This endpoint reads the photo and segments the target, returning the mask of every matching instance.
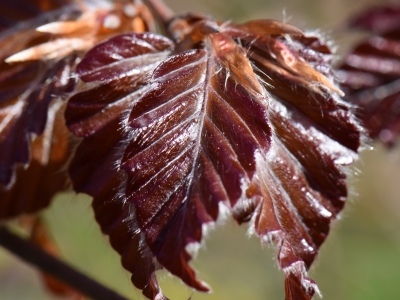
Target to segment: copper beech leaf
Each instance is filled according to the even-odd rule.
[[[358,28],[368,32],[369,36],[356,45],[352,51],[346,55],[338,73],[343,88],[346,92],[345,99],[359,107],[357,114],[367,129],[371,138],[377,138],[390,147],[394,145],[400,132],[400,16],[400,6],[387,6],[370,9],[353,19],[350,23],[350,28]]]
[[[152,34],[128,34],[113,38],[95,47],[88,54],[77,67],[77,73],[85,83],[79,85],[78,93],[70,99],[66,113],[67,125],[75,135],[85,138],[78,147],[70,168],[70,174],[76,191],[86,193],[94,197],[93,204],[96,219],[100,225],[104,233],[109,235],[111,244],[122,255],[122,265],[132,273],[132,281],[148,298],[154,298],[161,293],[154,273],[159,267],[146,243],[144,234],[140,231],[134,213],[134,205],[117,196],[121,184],[125,179],[125,174],[118,166],[118,162],[125,146],[122,142],[124,135],[121,126],[122,119],[126,112],[140,96],[149,89],[147,82],[150,78],[153,70],[169,54],[174,43],[163,37]]]
[[[144,31],[152,27],[151,21],[143,4],[135,5],[125,0],[120,0],[106,10],[100,2],[92,8],[81,11],[71,5],[61,9],[37,16],[33,19],[23,22],[21,26],[4,31],[0,35],[0,45],[1,49],[0,60],[0,100],[1,106],[0,115],[1,129],[0,148],[0,183],[7,187],[11,184],[14,171],[17,164],[28,165],[30,156],[29,149],[34,135],[41,135],[46,123],[47,109],[52,100],[72,90],[71,72],[75,65],[76,55],[82,55],[98,42],[115,34],[133,30]],[[52,4],[48,1],[40,1],[27,6],[40,12],[42,6],[48,8],[59,3],[55,0]],[[113,19],[115,24],[108,20]]]
[[[7,64],[4,60],[9,56],[25,48],[49,39],[48,35],[34,32],[36,27],[55,18],[62,18],[75,15],[76,11],[73,7],[61,7],[62,1],[33,1],[25,8],[32,13],[25,16],[22,8],[20,18],[36,17],[0,33],[0,149],[0,219],[7,219],[18,216],[23,213],[32,213],[49,205],[51,200],[56,193],[67,188],[68,184],[68,174],[64,170],[73,150],[72,141],[73,137],[65,127],[64,112],[65,105],[61,95],[71,90],[72,86],[70,78],[71,69],[75,62],[76,56],[71,56],[47,64],[40,61],[25,62],[18,64]],[[14,4],[23,6],[26,1],[17,1],[1,12],[0,20],[5,13],[7,18],[18,17],[8,11],[14,9]],[[56,8],[60,9],[44,13]]]
[[[265,92],[259,93],[254,91],[248,83],[237,78],[236,82],[226,81],[226,70],[218,72],[218,60],[209,44],[209,48],[188,51],[175,55],[161,63],[155,71],[150,82],[152,88],[133,105],[127,124],[131,137],[120,166],[128,173],[126,189],[126,201],[134,203],[139,227],[144,231],[148,245],[161,264],[188,284],[199,290],[209,290],[204,284],[195,279],[193,272],[187,263],[191,256],[186,249],[187,245],[200,242],[202,238],[202,226],[217,219],[219,211],[218,204],[221,202],[232,208],[242,198],[254,175],[256,169],[255,152],[267,153],[270,145],[271,132],[267,115],[267,100]]]
[[[70,172],[76,190],[94,195],[96,217],[118,252],[122,255],[123,265],[133,273],[132,282],[150,298],[162,297],[153,272],[162,266],[197,290],[208,291],[206,284],[198,280],[188,263],[192,257],[191,248],[202,242],[204,226],[216,221],[223,206],[240,223],[250,221],[251,229],[265,242],[275,242],[278,252],[278,264],[286,272],[286,299],[310,299],[317,290],[316,283],[307,277],[307,272],[329,231],[331,223],[343,207],[348,193],[342,168],[356,159],[361,133],[350,106],[340,99],[341,92],[334,84],[330,66],[331,52],[317,37],[307,37],[292,26],[274,21],[259,20],[243,24],[220,24],[204,16],[190,14],[173,20],[169,29],[177,43],[172,53],[173,43],[157,35],[129,35],[116,37],[91,50],[76,69],[81,80],[78,91],[69,101],[66,113],[67,124],[73,133],[84,138],[71,165]],[[166,46],[159,48],[162,39]]]
[[[290,39],[280,37],[260,36],[256,31],[252,31],[245,25],[228,26],[225,30],[235,37],[239,37],[242,45],[248,48],[249,57],[270,93],[269,116],[274,134],[272,146],[266,158],[261,158],[258,177],[260,189],[261,199],[254,216],[254,229],[263,241],[274,241],[278,247],[278,263],[285,272],[286,298],[291,299],[307,299],[313,295],[317,289],[313,281],[307,277],[306,272],[314,260],[320,246],[328,234],[331,222],[342,209],[347,196],[346,177],[341,168],[353,162],[357,157],[356,152],[360,144],[361,129],[355,120],[351,107],[337,96],[342,93],[333,84],[333,74],[330,68],[331,52],[317,36],[295,35]]]

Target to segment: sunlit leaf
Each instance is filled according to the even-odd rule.
[[[157,36],[137,35],[116,37],[92,50],[77,68],[82,81],[76,95],[70,99],[66,115],[69,128],[77,135],[84,138],[70,169],[76,190],[95,196],[96,217],[123,258],[124,266],[133,273],[132,281],[141,289],[153,284],[153,291],[146,290],[144,295],[153,298],[160,293],[153,272],[161,265],[197,290],[205,291],[209,288],[197,278],[188,263],[192,257],[192,250],[202,242],[204,227],[216,221],[223,206],[239,223],[251,220],[250,226],[263,242],[274,242],[277,247],[279,265],[285,271],[287,299],[310,299],[317,290],[316,283],[307,277],[307,273],[329,231],[330,224],[341,210],[347,197],[346,178],[342,168],[356,159],[361,133],[350,106],[340,99],[341,91],[335,86],[330,66],[331,52],[317,37],[300,36],[302,31],[276,21],[255,21],[240,25],[219,23],[200,15],[191,14],[174,20],[168,28],[178,43],[171,55],[162,51],[173,46],[171,41],[165,49],[156,46],[161,38]],[[142,273],[127,262],[127,253],[134,253],[138,246],[145,253],[138,261],[147,267]]]
[[[12,95],[5,95],[6,98],[0,111],[1,129],[0,150],[0,166],[1,181],[5,184],[10,183],[16,164],[28,164],[30,160],[30,155],[31,141],[35,139],[34,135],[38,136],[42,135],[45,129],[48,118],[48,109],[53,100],[55,95],[65,92],[71,89],[70,79],[68,78],[70,69],[75,62],[74,57],[70,57],[53,65],[53,68],[49,70],[45,65],[39,62],[31,64],[27,69],[25,65],[18,73],[14,74],[3,81],[6,89],[11,85],[17,85],[12,87],[22,94],[10,97],[6,97]],[[18,82],[23,90],[18,89]],[[43,143],[50,143],[47,140]]]
[[[173,43],[167,39],[157,35],[149,34],[130,34],[116,37],[92,49],[78,66],[77,71],[81,79],[85,81],[85,85],[81,84],[83,90],[78,93],[70,99],[66,113],[67,125],[72,132],[78,136],[85,138],[79,146],[70,167],[70,174],[76,191],[87,193],[94,197],[93,204],[96,219],[105,234],[109,235],[111,244],[122,256],[122,265],[132,273],[132,280],[136,287],[143,289],[143,293],[150,298],[155,298],[160,292],[154,271],[160,267],[155,261],[135,218],[135,209],[132,203],[124,201],[124,197],[119,197],[118,193],[121,183],[125,181],[125,174],[118,166],[119,157],[123,152],[125,146],[122,142],[124,135],[120,125],[127,111],[139,97],[149,89],[147,83],[154,69],[169,53]]]
[[[134,104],[127,124],[131,136],[121,166],[128,174],[126,193],[126,201],[134,203],[136,208],[136,216],[139,226],[145,233],[147,242],[160,263],[188,284],[200,290],[207,290],[206,286],[194,278],[194,274],[186,262],[192,257],[185,248],[188,244],[201,242],[203,225],[216,220],[219,212],[217,205],[221,202],[231,208],[241,199],[255,172],[255,152],[266,153],[269,149],[271,133],[267,115],[267,98],[241,78],[227,79],[226,69],[219,72],[220,65],[212,50],[208,48],[200,50],[193,50],[176,55],[163,62],[155,71],[150,82],[152,88]]]
[[[330,66],[331,55],[329,49],[316,37],[272,38],[235,26],[233,31],[227,27],[233,36],[241,37],[241,44],[249,46],[248,53],[270,93],[269,114],[274,134],[271,150],[266,158],[260,158],[259,177],[260,192],[262,199],[256,211],[254,221],[255,231],[265,242],[274,241],[278,247],[278,261],[287,276],[285,284],[288,299],[305,299],[305,295],[312,296],[317,290],[315,283],[307,277],[305,272],[314,260],[320,246],[328,234],[331,222],[343,207],[347,196],[345,175],[341,167],[349,164],[357,158],[356,152],[360,144],[360,128],[355,120],[350,107],[338,97],[339,91],[333,84],[333,76]]]
[[[46,64],[40,61],[29,62],[11,65],[2,61],[12,54],[24,48],[49,38],[47,34],[36,34],[33,26],[45,22],[46,18],[39,17],[27,22],[23,29],[13,28],[0,34],[0,111],[0,184],[6,187],[10,187],[16,164],[27,165],[30,159],[30,144],[34,137],[42,134],[46,124],[48,108],[54,97],[71,90],[71,83],[69,76],[75,58],[71,57]],[[72,11],[67,12],[63,10],[50,13],[46,19],[71,15]]]

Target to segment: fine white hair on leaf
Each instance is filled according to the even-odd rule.
[[[300,277],[300,282],[305,291],[310,294],[311,294],[314,290],[321,299],[322,295],[316,283],[312,282],[307,276],[307,273],[306,268],[304,262],[300,261],[296,261],[289,266],[285,268],[283,268],[284,273],[287,274],[293,274],[297,277]]]
[[[218,227],[222,227],[224,224],[231,216],[232,215],[231,210],[224,201],[222,201],[218,203],[218,207],[219,211],[217,220],[214,222],[203,223],[202,226],[202,240],[199,244],[198,242],[193,243],[189,243],[185,248],[193,257],[196,257],[199,250],[200,249],[205,249],[206,245],[205,241],[212,230],[213,230]]]
[[[246,236],[249,238],[256,235],[255,226],[255,220],[257,216],[257,214],[255,213],[253,213],[248,225],[247,231],[246,232]],[[256,207],[256,209],[255,212],[257,209]]]
[[[287,9],[285,6],[282,10],[282,22],[284,23],[286,23],[291,22],[289,21],[293,18],[292,17],[290,14],[288,17],[287,13]]]
[[[199,249],[205,247],[204,244],[204,237],[203,240],[201,243],[196,242],[190,243],[186,245],[185,249],[192,257],[196,257],[198,253]],[[205,225],[204,223],[203,225]]]
[[[231,24],[233,22],[230,20],[228,20],[224,22],[220,25],[221,30],[222,29]]]
[[[257,75],[258,80],[263,84],[263,87],[268,87],[270,89],[274,89],[275,87],[271,84],[266,82],[262,77]],[[272,78],[267,74],[252,63],[253,71],[254,69],[255,73],[260,73],[267,77],[268,78],[272,81]],[[266,95],[270,96],[269,95],[268,91],[264,88]]]

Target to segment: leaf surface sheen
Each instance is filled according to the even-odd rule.
[[[227,78],[226,69],[218,72],[218,61],[209,48],[200,50],[193,50],[173,56],[161,63],[155,71],[150,82],[152,88],[133,106],[128,122],[132,137],[127,148],[121,166],[128,174],[128,181],[126,193],[127,201],[135,203],[138,225],[145,230],[148,244],[162,265],[185,282],[200,290],[207,290],[205,286],[194,279],[194,274],[187,264],[191,256],[185,249],[188,244],[202,242],[202,224],[216,221],[218,214],[218,204],[222,202],[229,207],[233,207],[249,184],[255,172],[255,151],[266,153],[269,147],[271,133],[268,121],[266,106],[267,99],[260,94],[253,93],[248,86]],[[180,236],[181,240],[176,240],[176,236]]]
[[[208,290],[207,286],[196,278],[194,272],[188,264],[192,257],[191,246],[202,242],[204,225],[211,224],[219,218],[221,204],[225,206],[239,223],[251,221],[250,226],[263,242],[273,242],[277,247],[279,265],[285,272],[286,299],[310,299],[318,289],[314,281],[306,275],[329,231],[330,224],[342,209],[347,196],[346,177],[342,169],[356,159],[362,133],[350,106],[337,96],[342,92],[333,84],[333,73],[330,68],[331,52],[318,37],[301,35],[301,31],[274,21],[253,21],[241,25],[225,24],[215,29],[216,22],[189,15],[178,26],[189,26],[176,35],[181,42],[176,45],[175,52],[156,59],[164,50],[156,47],[156,35],[145,41],[152,45],[143,47],[144,39],[125,48],[130,43],[122,38],[114,38],[89,54],[82,62],[81,80],[88,80],[83,89],[70,100],[67,114],[70,130],[84,138],[70,169],[76,189],[94,195],[96,216],[105,233],[109,234],[113,245],[122,256],[124,266],[133,273],[132,280],[150,299],[162,295],[156,282],[154,271],[163,266],[192,287],[202,291]],[[135,72],[147,65],[139,58],[148,57],[153,50],[154,65],[145,72]],[[144,65],[132,63],[135,69],[123,68],[133,61],[142,61]],[[115,198],[119,185],[123,194],[122,199]],[[112,56],[108,48],[121,55]],[[284,34],[293,34],[292,39],[286,39]],[[102,116],[109,108],[113,113]],[[138,257],[137,248],[145,254]],[[270,23],[272,29],[262,29]],[[123,133],[119,127],[122,120]]]
[[[127,146],[122,142],[125,136],[120,127],[127,111],[140,96],[148,90],[147,82],[157,64],[166,57],[173,46],[172,42],[158,35],[146,33],[144,34],[129,34],[118,36],[100,44],[91,50],[77,67],[77,71],[83,82],[79,85],[83,87],[69,100],[66,114],[67,126],[76,135],[84,138],[78,147],[74,158],[71,163],[69,171],[75,190],[79,192],[84,192],[94,197],[93,204],[96,219],[100,225],[103,232],[110,236],[110,241],[115,250],[119,252],[122,257],[122,265],[132,273],[132,281],[136,287],[143,290],[143,294],[150,298],[160,297],[165,298],[161,293],[154,272],[161,267],[155,261],[135,218],[135,209],[133,205],[116,196],[122,183],[126,181],[124,172],[116,166],[122,151]],[[124,67],[126,60],[135,62],[137,72],[132,72]],[[109,49],[119,50],[126,54],[117,56]],[[120,71],[117,76],[110,75],[109,69]],[[130,46],[130,52],[126,48],[127,42]]]
[[[347,196],[346,177],[342,168],[357,159],[356,152],[360,144],[361,129],[354,117],[352,108],[337,96],[342,93],[333,85],[333,73],[330,67],[331,53],[318,37],[304,35],[300,37],[294,35],[291,40],[280,37],[260,36],[244,27],[236,26],[232,28],[228,26],[226,30],[242,40],[242,45],[248,46],[249,57],[262,79],[267,83],[266,87],[270,94],[269,114],[273,130],[273,142],[267,158],[260,158],[258,169],[258,181],[261,199],[254,215],[254,231],[265,242],[273,242],[277,245],[279,266],[285,271],[285,287],[287,299],[310,299],[318,289],[314,281],[307,277],[306,271],[314,260],[321,245],[328,235],[331,222],[343,208]]]

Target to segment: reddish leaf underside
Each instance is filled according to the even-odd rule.
[[[369,134],[373,138],[378,138],[388,146],[394,145],[400,132],[400,13],[400,6],[371,8],[353,20],[349,26],[367,30],[371,35],[361,42],[345,57],[344,62],[340,67],[340,80],[346,93],[346,100],[358,106],[357,114],[367,129]]]
[[[350,107],[334,93],[341,93],[332,83],[329,49],[315,37],[302,37],[290,26],[261,20],[238,25],[230,24],[215,28],[215,22],[190,15],[178,25],[187,24],[178,37],[177,53],[165,59],[173,43],[155,35],[127,35],[114,38],[93,49],[77,68],[82,81],[80,92],[70,99],[66,115],[69,128],[84,139],[71,166],[70,172],[76,190],[95,196],[94,205],[97,219],[122,257],[124,266],[133,273],[132,280],[149,298],[162,297],[153,272],[162,266],[198,290],[207,290],[207,286],[196,278],[188,263],[191,258],[188,246],[202,242],[202,228],[218,219],[220,205],[226,206],[238,222],[252,221],[255,233],[264,241],[277,244],[279,265],[286,273],[286,291],[288,299],[310,299],[318,288],[306,273],[328,233],[330,223],[342,209],[347,195],[345,176],[340,167],[350,164],[357,156],[356,151],[360,142],[360,128],[354,120]],[[286,39],[276,31],[292,35],[292,39]],[[272,30],[260,30],[268,24]],[[158,47],[163,40],[165,47]]]
[[[340,167],[350,164],[357,157],[356,152],[360,142],[360,129],[353,117],[350,107],[340,100],[336,94],[328,92],[335,89],[328,84],[318,86],[316,81],[321,75],[314,74],[307,66],[300,66],[305,62],[317,70],[324,70],[323,74],[326,78],[318,81],[322,83],[327,79],[333,79],[329,66],[330,60],[329,50],[316,37],[307,37],[295,38],[292,42],[281,39],[273,40],[268,37],[258,37],[251,33],[235,29],[231,34],[243,38],[242,44],[249,43],[250,58],[258,69],[260,75],[265,81],[271,96],[269,110],[274,134],[274,142],[267,158],[262,161],[259,177],[261,193],[263,198],[255,214],[255,231],[265,241],[274,241],[278,246],[278,262],[286,274],[286,295],[288,299],[303,299],[305,294],[312,296],[317,288],[311,279],[306,278],[305,270],[309,268],[328,233],[330,223],[342,209],[347,195],[345,176]],[[295,58],[299,54],[302,58]]]

